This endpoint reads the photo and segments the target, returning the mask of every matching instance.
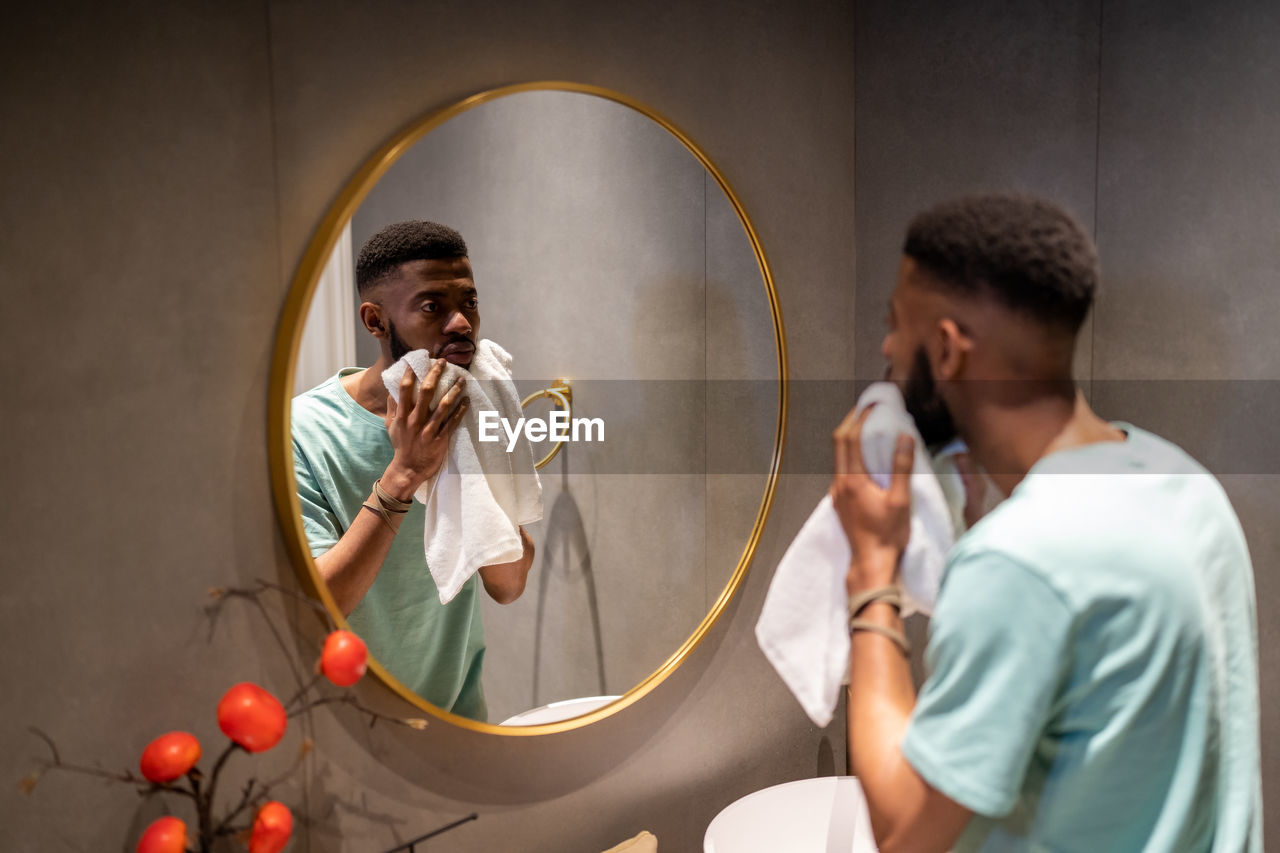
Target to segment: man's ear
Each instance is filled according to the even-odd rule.
[[[974,341],[952,318],[944,317],[937,324],[933,338],[932,359],[935,381],[946,381],[959,379],[966,365]]]
[[[360,304],[359,309],[360,320],[363,326],[374,338],[384,339],[389,337],[385,327],[385,322],[383,318],[381,306],[376,303],[367,301]]]

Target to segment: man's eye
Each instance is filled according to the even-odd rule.
[[[421,310],[428,313],[434,313],[437,309],[437,304],[433,302],[428,302],[423,304]]]
[[[474,298],[468,300],[466,304],[469,309],[476,309],[478,306],[478,299]]]

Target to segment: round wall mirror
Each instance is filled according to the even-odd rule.
[[[277,510],[303,580],[336,620],[368,640],[374,674],[402,697],[437,717],[475,730],[514,735],[545,734],[591,723],[636,701],[667,676],[701,640],[742,581],[768,513],[778,474],[786,417],[786,353],[775,291],[762,248],[737,198],[707,157],[670,123],[643,105],[611,91],[568,83],[534,83],[487,91],[417,121],[383,146],[352,177],[314,236],[288,294],[276,344],[271,383],[271,457]],[[315,562],[344,536],[373,482],[338,483],[363,476],[353,459],[387,437],[381,416],[361,407],[348,388],[387,352],[361,312],[355,269],[363,246],[391,224],[414,221],[440,223],[462,235],[474,293],[467,306],[477,340],[496,344],[526,425],[506,423],[468,441],[473,448],[529,444],[540,500],[538,520],[520,524],[534,551],[522,595],[500,605],[474,577],[446,602],[426,554],[447,530],[460,542],[473,537],[466,502],[414,501],[374,579],[352,610],[340,605]],[[317,396],[343,413],[318,444],[313,420]],[[458,454],[465,418],[448,451]],[[468,370],[479,373],[481,343]]]

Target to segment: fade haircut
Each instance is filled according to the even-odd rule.
[[[356,282],[358,291],[362,297],[371,289],[392,274],[401,264],[416,260],[456,259],[468,256],[467,246],[461,235],[454,229],[437,223],[420,220],[414,220],[388,225],[369,238],[362,247],[356,263]]]
[[[1046,200],[1018,194],[991,194],[966,197],[942,203],[918,215],[909,226],[903,252],[948,290],[967,296],[990,295],[1005,306],[1058,331],[1077,334],[1093,302],[1100,274],[1096,251],[1090,238],[1068,212]]]

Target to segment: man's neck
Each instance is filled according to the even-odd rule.
[[[387,391],[382,381],[382,373],[392,365],[389,355],[384,352],[374,364],[369,367],[341,378],[342,386],[358,404],[375,415],[385,416],[387,409]]]
[[[1077,390],[1072,398],[1058,397],[1040,398],[1015,407],[983,406],[976,411],[972,422],[965,430],[973,439],[965,438],[972,456],[989,474],[992,480],[1007,497],[1039,460],[1053,453],[1101,442],[1125,440],[1125,434],[1093,413],[1081,392]]]

